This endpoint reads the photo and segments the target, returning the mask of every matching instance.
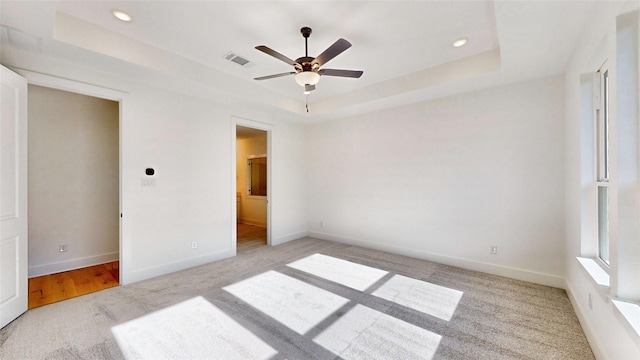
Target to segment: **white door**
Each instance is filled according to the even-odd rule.
[[[0,329],[26,311],[28,304],[28,272],[27,263],[28,259],[27,184],[27,80],[2,66],[1,70],[0,113],[0,147],[1,151],[0,162],[0,315]]]

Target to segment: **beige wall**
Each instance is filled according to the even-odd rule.
[[[267,134],[265,131],[263,136],[237,140],[236,156],[237,168],[237,191],[241,196],[241,200],[239,206],[239,222],[263,226],[267,226],[267,214],[266,197],[262,196],[249,196],[247,193],[247,157],[251,155],[261,155],[267,153]]]
[[[119,106],[117,102],[36,86],[29,86],[29,246],[29,275],[34,276],[62,271],[119,259]],[[64,253],[59,252],[59,244],[68,244],[68,251]]]

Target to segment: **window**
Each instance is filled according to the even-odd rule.
[[[254,196],[267,196],[267,158],[264,154],[260,156],[250,157],[247,161],[247,194]]]
[[[638,31],[640,24],[640,12],[634,11],[616,17],[616,29],[615,40],[606,37],[600,47],[610,43],[615,50],[614,73],[607,72],[606,63],[598,72],[582,74],[580,78],[581,172],[581,183],[593,189],[582,193],[581,204],[581,228],[583,236],[581,240],[581,256],[578,260],[593,280],[602,288],[605,301],[611,300],[620,315],[640,334],[640,283],[638,279],[638,264],[640,260],[640,250],[638,246],[640,229],[640,208],[636,205],[640,190],[638,176],[640,172],[640,163],[638,156],[640,149],[640,134],[638,128],[640,101],[640,78],[637,65],[640,58],[640,39]]]
[[[597,164],[596,171],[597,216],[598,256],[606,265],[610,265],[609,252],[609,186],[610,172],[609,149],[609,89],[608,72],[604,67],[597,72],[596,87],[596,99],[595,103],[596,107],[596,160]]]

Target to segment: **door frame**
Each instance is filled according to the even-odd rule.
[[[119,143],[118,147],[119,155],[119,217],[119,283],[123,285],[128,283],[127,269],[131,254],[126,250],[130,248],[128,239],[122,235],[125,234],[122,214],[124,210],[123,191],[123,126],[124,111],[126,100],[128,93],[123,91],[101,87],[99,86],[62,78],[19,68],[9,68],[13,71],[27,79],[28,85],[33,85],[75,93],[118,102],[119,104],[119,123],[118,127],[119,133]]]
[[[271,214],[272,194],[273,183],[272,178],[272,168],[273,160],[271,148],[272,148],[272,133],[274,129],[273,125],[268,123],[247,119],[232,115],[231,118],[231,165],[231,219],[237,218],[237,201],[236,194],[238,190],[236,181],[237,171],[236,156],[237,158],[236,135],[236,127],[241,126],[264,131],[267,133],[267,149],[266,153],[267,157],[267,201],[266,205],[267,209],[267,246],[271,246],[272,242],[272,218]],[[232,229],[231,234],[232,249],[234,256],[237,254],[237,229],[236,221],[231,221],[231,225]]]

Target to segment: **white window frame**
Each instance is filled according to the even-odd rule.
[[[610,187],[611,171],[610,150],[611,146],[610,129],[609,109],[610,105],[609,92],[609,84],[608,77],[609,71],[605,63],[595,74],[594,79],[594,87],[595,133],[595,147],[596,151],[595,158],[596,165],[595,188],[596,205],[595,209],[596,213],[597,239],[597,254],[596,259],[607,271],[610,265],[610,198],[611,194]],[[605,190],[607,203],[602,207],[600,193]],[[606,235],[606,239],[602,238]],[[602,248],[606,245],[606,249]]]

